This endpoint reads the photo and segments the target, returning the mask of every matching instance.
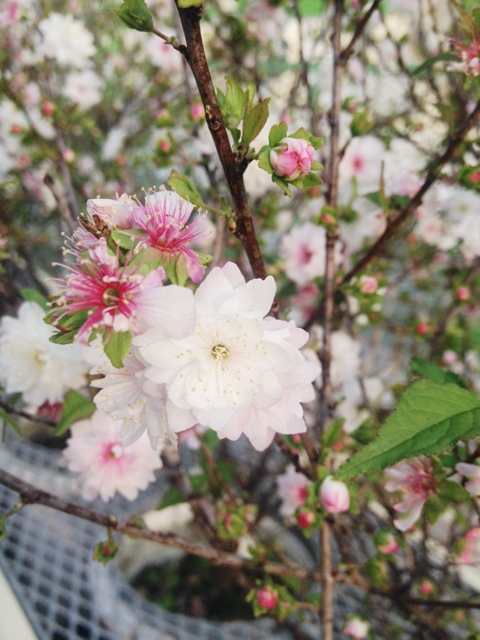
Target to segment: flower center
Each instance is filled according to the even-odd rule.
[[[116,459],[120,458],[123,454],[123,448],[121,444],[115,444],[110,447],[109,457],[112,459]]]
[[[107,307],[114,306],[118,304],[120,298],[120,294],[118,290],[112,287],[110,287],[104,291],[103,296],[103,302]]]
[[[212,355],[217,362],[222,362],[224,358],[229,357],[230,353],[226,346],[225,346],[221,344],[217,344],[219,345],[215,345],[212,349]]]

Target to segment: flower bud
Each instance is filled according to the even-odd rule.
[[[395,537],[390,533],[386,536],[386,542],[378,546],[378,550],[384,555],[396,553],[400,548],[399,544]]]
[[[361,640],[367,637],[370,626],[368,622],[364,621],[356,617],[351,619],[343,630],[343,634],[348,635],[356,639]]]
[[[450,350],[446,350],[443,354],[442,358],[444,363],[450,366],[454,364],[457,360],[457,355],[454,351]]]
[[[428,580],[424,580],[421,584],[419,589],[421,594],[423,595],[427,595],[431,594],[434,589],[434,585]]]
[[[257,593],[257,600],[258,604],[266,609],[275,610],[278,599],[278,595],[277,591],[268,587],[259,589]]]
[[[323,482],[321,488],[321,501],[323,506],[328,513],[338,513],[347,511],[350,504],[350,496],[346,485],[342,482],[334,480],[333,476],[327,476]]]
[[[199,122],[205,115],[205,113],[203,105],[199,103],[197,103],[192,106],[191,111],[191,115],[194,121]]]
[[[69,163],[73,162],[75,159],[75,152],[71,149],[65,149],[63,152],[63,157],[66,162]]]
[[[298,526],[302,527],[303,528],[309,528],[314,523],[315,519],[315,514],[311,511],[304,511],[299,513],[297,520]]]
[[[310,172],[313,163],[314,149],[313,145],[305,140],[293,138],[284,138],[270,153],[270,162],[276,175],[283,178],[288,181],[291,181],[303,178]]]
[[[364,275],[359,280],[360,291],[364,294],[372,294],[376,292],[378,288],[378,283],[376,278],[372,276]]]
[[[51,102],[46,102],[42,104],[42,110],[45,116],[51,117],[53,115],[54,111],[54,104]]]
[[[416,328],[416,333],[419,335],[424,335],[429,331],[429,327],[428,323],[424,322],[422,322],[418,324]]]
[[[146,3],[145,0],[124,0],[124,1],[120,8],[112,10],[128,28],[144,32],[153,32],[153,20]]]
[[[470,288],[463,286],[461,287],[460,287],[456,290],[455,295],[456,300],[460,301],[464,301],[468,300],[471,296]]]

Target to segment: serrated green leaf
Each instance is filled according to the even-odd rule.
[[[459,440],[480,435],[480,400],[473,394],[453,384],[441,384],[425,379],[412,384],[404,393],[397,407],[387,420],[374,441],[356,454],[340,467],[336,475],[338,479],[346,479],[378,469],[382,469],[404,459],[420,455],[439,454],[449,449]]]
[[[16,435],[22,436],[21,430],[11,417],[4,409],[0,408],[0,420],[10,425],[15,432],[18,434]]]
[[[270,148],[266,149],[259,154],[258,161],[258,166],[262,169],[266,171],[270,174],[273,174],[273,168],[270,162]]]
[[[462,379],[455,373],[448,371],[444,371],[432,363],[418,357],[412,357],[410,361],[410,365],[412,372],[416,375],[424,377],[441,384],[449,383],[456,384],[460,386],[464,386]]]
[[[133,247],[136,242],[137,238],[133,237],[130,233],[123,231],[116,230],[112,230],[110,236],[117,245],[125,249],[129,250]]]
[[[235,81],[232,77],[226,77],[226,93],[224,102],[221,108],[222,117],[228,129],[236,129],[242,120],[244,116],[245,98],[245,94],[243,90]]]
[[[271,127],[269,134],[269,144],[271,148],[275,147],[286,137],[288,129],[288,125],[283,121],[278,124]]]
[[[62,416],[53,433],[58,436],[63,434],[76,420],[89,418],[96,408],[94,403],[77,391],[73,390],[70,390],[65,397]]]
[[[243,129],[242,144],[247,148],[259,134],[265,125],[269,115],[269,109],[268,105],[270,101],[270,97],[265,99],[253,108],[243,123]]]
[[[460,58],[450,53],[443,53],[432,57],[428,59],[418,67],[414,70],[412,72],[413,75],[417,75],[422,73],[427,70],[431,67],[437,62],[441,61],[454,62],[459,62]]]
[[[74,341],[76,333],[75,331],[68,331],[64,332],[62,331],[58,331],[53,334],[49,337],[49,341],[55,344],[65,345],[72,344]]]
[[[309,140],[315,150],[317,150],[323,145],[324,139],[322,138],[318,138],[312,135],[311,134]]]
[[[131,331],[119,332],[114,332],[112,331],[108,339],[104,344],[104,351],[107,356],[114,367],[121,369],[123,366],[123,359],[127,354],[130,348],[132,340],[132,335]]]
[[[316,174],[311,172],[308,175],[303,178],[303,188],[308,188],[322,184],[323,183],[322,179]]]
[[[179,196],[187,200],[192,204],[198,207],[206,208],[206,206],[203,202],[196,188],[191,183],[188,177],[181,174],[174,170],[173,169],[166,183],[175,190]]]
[[[20,290],[22,297],[25,301],[30,301],[35,302],[39,305],[46,311],[48,311],[47,298],[41,293],[35,289],[31,288],[24,288]]]
[[[168,276],[172,283],[180,286],[184,286],[189,277],[186,257],[184,255],[180,255],[178,258],[172,257],[168,262],[163,265]]]
[[[315,159],[312,164],[311,170],[314,171],[320,171],[324,169],[323,165],[317,161]]]
[[[287,182],[275,174],[273,172],[272,177],[272,181],[276,184],[281,188],[282,188],[286,195],[290,197],[292,195]]]
[[[146,3],[145,0],[124,0],[124,1],[120,8],[112,10],[128,28],[144,32],[153,32],[153,20]]]
[[[88,310],[86,309],[84,310],[80,310],[70,314],[64,316],[58,320],[58,325],[65,329],[71,331],[76,332],[84,325],[88,318]]]

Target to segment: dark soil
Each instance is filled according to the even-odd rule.
[[[248,590],[238,585],[230,568],[212,566],[208,560],[193,556],[187,556],[178,563],[147,567],[133,581],[132,586],[146,598],[171,612],[180,613],[197,618],[203,618],[214,621],[253,620],[252,607],[245,600]]]

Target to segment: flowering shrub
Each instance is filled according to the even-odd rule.
[[[479,583],[480,409],[480,327],[477,301],[480,285],[479,11],[470,3],[364,2],[184,0],[126,0],[107,13],[101,2],[36,2],[24,0],[0,6],[0,31],[7,45],[0,56],[0,304],[0,419],[21,434],[41,423],[59,437],[70,431],[62,454],[64,463],[78,478],[83,500],[109,500],[118,492],[131,501],[162,473],[170,487],[158,507],[182,506],[202,544],[171,532],[154,536],[142,521],[109,520],[108,541],[96,546],[93,557],[106,564],[118,551],[117,532],[156,540],[233,569],[231,581],[244,590],[255,616],[269,615],[299,636],[319,617],[324,640],[334,640],[334,631],[355,638],[476,638]],[[8,529],[8,518],[33,499],[87,517],[80,507],[33,493],[1,469],[0,482],[22,493],[19,505],[0,519],[0,538]],[[308,561],[288,555],[288,528],[293,528]],[[273,540],[264,533],[279,524]]]

